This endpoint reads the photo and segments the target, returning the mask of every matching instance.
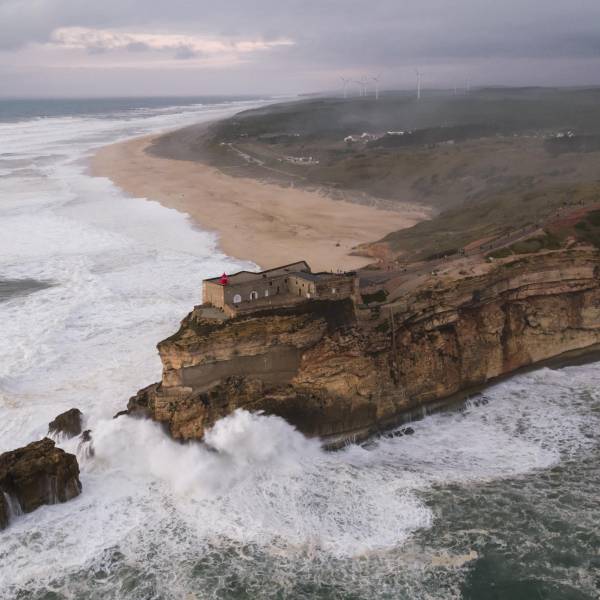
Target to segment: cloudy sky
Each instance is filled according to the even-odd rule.
[[[600,84],[600,0],[129,0],[0,0],[0,96],[186,95],[256,93],[284,94],[331,90],[339,87],[339,78],[381,75],[383,87],[404,88],[413,85],[416,67],[423,71],[424,86],[449,87],[469,79],[473,85],[567,85]]]

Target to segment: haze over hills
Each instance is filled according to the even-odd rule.
[[[242,112],[213,126],[207,134],[194,128],[165,136],[154,145],[151,152],[172,157],[196,158],[207,161],[231,175],[252,176],[282,184],[318,188],[329,195],[391,206],[400,202],[417,202],[433,209],[434,219],[384,237],[383,246],[393,254],[424,256],[452,251],[476,240],[503,233],[549,217],[566,204],[587,204],[598,198],[597,154],[600,149],[600,88],[577,89],[553,88],[486,88],[463,94],[427,91],[419,101],[410,92],[389,92],[378,98],[318,98],[278,104]]]

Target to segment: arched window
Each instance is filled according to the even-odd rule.
[[[257,300],[258,298],[258,292],[254,291],[253,290],[250,294],[250,301]]]
[[[234,294],[233,302],[234,304],[238,304],[241,303],[242,299],[240,294],[236,294],[235,296]]]
[[[264,296],[267,297],[269,296],[269,291],[267,288],[264,293]]]

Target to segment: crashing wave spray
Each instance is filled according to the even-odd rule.
[[[400,543],[412,530],[430,525],[432,514],[412,492],[421,483],[415,474],[392,478],[388,466],[382,465],[360,470],[359,465],[367,453],[359,447],[350,452],[330,453],[321,450],[319,441],[306,438],[279,417],[259,415],[240,410],[220,421],[206,435],[206,445],[195,443],[183,445],[166,438],[161,428],[154,423],[129,419],[103,422],[94,429],[95,458],[84,469],[84,473],[118,469],[126,456],[128,477],[151,481],[176,504],[178,514],[205,539],[217,538],[276,547],[317,547],[337,555],[352,555]]]
[[[22,515],[23,513],[21,506],[17,498],[5,492],[2,492],[7,508],[8,518],[9,522]]]
[[[91,430],[85,430],[79,437],[76,451],[76,455],[78,459],[80,465],[88,463],[94,457],[95,453],[93,443]]]

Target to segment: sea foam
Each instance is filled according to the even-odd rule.
[[[126,118],[66,117],[0,125],[2,176],[0,180],[0,272],[3,277],[51,280],[54,286],[0,304],[0,452],[42,437],[51,418],[74,405],[82,410],[92,431],[94,456],[81,457],[83,494],[76,499],[15,518],[3,535],[0,547],[0,589],[16,594],[18,590],[50,590],[110,597],[181,597],[191,589],[219,595],[221,572],[262,587],[265,596],[287,586],[299,569],[315,578],[343,574],[368,596],[384,593],[400,566],[423,573],[423,563],[399,550],[417,531],[431,527],[439,516],[425,498],[437,485],[467,485],[521,475],[551,466],[589,446],[589,402],[600,382],[596,366],[524,375],[486,391],[487,403],[468,403],[463,411],[436,414],[414,424],[415,434],[327,453],[279,418],[239,411],[218,422],[206,437],[206,444],[179,444],[168,437],[158,423],[113,416],[137,389],[161,377],[155,343],[175,331],[179,321],[199,299],[201,279],[210,274],[252,266],[222,255],[214,235],[192,228],[186,216],[142,199],[127,198],[107,179],[88,177],[81,159],[102,143],[182,125],[236,110],[236,106],[210,110],[200,107],[183,112],[147,110]],[[359,574],[371,568],[379,571],[373,591]],[[77,453],[78,439],[62,442],[66,450]],[[121,591],[128,581],[138,582],[125,594]],[[410,597],[424,597],[416,584]],[[389,554],[392,562],[376,562]]]

